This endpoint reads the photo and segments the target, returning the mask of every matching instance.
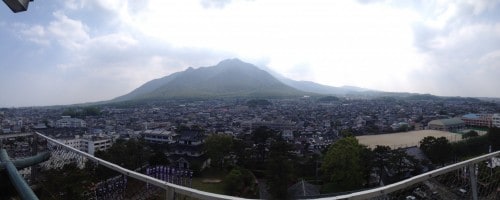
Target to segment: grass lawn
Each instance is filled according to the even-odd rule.
[[[197,177],[193,178],[192,187],[192,188],[204,191],[220,194],[224,194],[224,185],[223,180],[227,173],[225,171],[212,168],[208,169],[207,169],[202,172],[200,177]],[[220,182],[208,182],[206,181],[207,179],[212,180],[221,180]]]
[[[198,177],[199,178],[193,178],[192,187],[192,188],[208,192],[220,194],[224,194],[224,185],[222,182],[216,183],[205,183],[202,181],[206,178],[202,178]]]

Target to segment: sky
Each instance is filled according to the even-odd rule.
[[[261,66],[265,66],[287,77],[297,80],[306,80],[333,86],[347,85],[392,92],[408,92],[427,93],[443,96],[500,97],[500,0],[334,0],[87,0],[38,0],[30,3],[27,12],[12,13],[6,5],[0,3],[0,107],[14,107],[70,104],[108,100],[127,93],[150,80],[192,67],[212,66],[225,59],[236,58]]]

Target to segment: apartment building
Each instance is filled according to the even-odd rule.
[[[475,114],[471,113],[469,114],[463,115],[461,118],[464,122],[466,126],[485,127],[492,127],[492,114]]]

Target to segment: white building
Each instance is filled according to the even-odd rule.
[[[62,116],[62,119],[57,120],[55,126],[58,128],[77,128],[86,127],[86,123],[84,120],[76,118],[72,118],[69,116]]]
[[[75,138],[55,138],[66,145],[87,153],[94,155],[95,152],[100,150],[103,151],[109,149],[112,145],[112,139],[103,137],[91,136],[85,136],[81,139],[79,136],[75,136]],[[85,165],[86,158],[83,158],[83,156],[76,156],[76,154],[70,152],[65,150],[54,150],[50,153],[52,154],[50,158],[47,162],[42,163],[42,168],[49,169],[60,168],[67,164],[72,163],[76,163],[79,168],[83,168]],[[51,146],[53,147],[48,148],[55,148],[55,146]]]
[[[153,130],[146,130],[141,133],[141,134],[146,142],[151,143],[170,144],[175,143],[175,136],[179,134],[177,134],[171,131],[169,131],[162,129],[157,129]]]
[[[498,114],[494,114],[492,117],[492,125],[495,127],[500,127],[500,114],[496,113]]]
[[[104,151],[108,149],[112,146],[112,138],[93,136],[85,136],[82,138],[77,137],[70,139],[57,139],[59,140],[65,144],[72,147],[92,155],[97,151]]]

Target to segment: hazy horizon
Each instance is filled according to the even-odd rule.
[[[500,84],[500,3],[494,0],[472,1],[393,1],[371,0],[345,1],[312,0],[308,1],[248,0],[204,0],[170,1],[153,0],[137,1],[105,0],[71,0],[67,1],[34,1],[30,3],[28,11],[13,14],[5,4],[0,5],[0,35],[2,59],[0,66],[0,107],[61,105],[108,100],[127,93],[148,81],[193,67],[212,66],[225,59],[236,58],[260,66],[264,66],[294,80],[306,80],[333,86],[347,85],[390,92],[428,93],[441,96],[486,97],[500,97],[497,88]]]

